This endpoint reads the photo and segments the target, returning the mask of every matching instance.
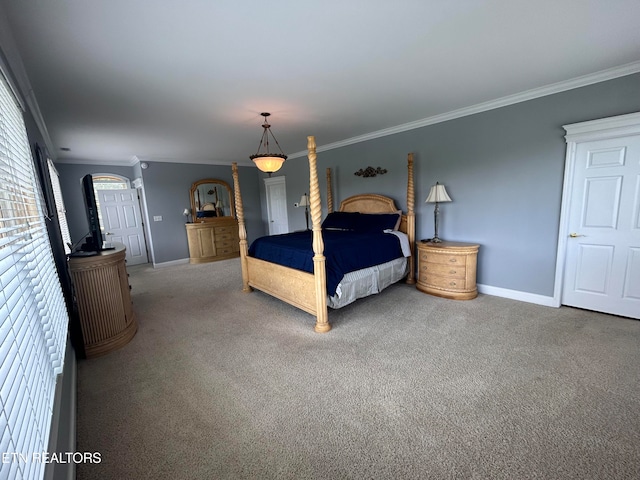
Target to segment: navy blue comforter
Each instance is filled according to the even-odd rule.
[[[384,263],[403,256],[400,241],[396,235],[381,233],[365,233],[346,231],[323,230],[324,254],[326,258],[327,292],[329,296],[333,296],[338,285],[346,273]],[[307,272],[313,273],[312,231],[304,231],[258,238],[251,245],[249,249],[250,256]]]

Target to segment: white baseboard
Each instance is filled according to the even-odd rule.
[[[551,307],[559,307],[554,297],[518,291],[492,286],[478,284],[477,287],[479,293],[511,299]]]
[[[153,267],[156,268],[160,268],[177,265],[188,263],[189,263],[189,258],[184,258],[186,259],[180,259],[172,261],[159,263],[153,263]]]

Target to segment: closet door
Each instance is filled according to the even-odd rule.
[[[571,177],[568,211],[565,269],[561,304],[640,319],[640,133],[613,138],[579,141],[569,146],[572,157],[571,171],[567,172]]]
[[[269,235],[273,235],[285,233],[289,232],[286,199],[286,191],[285,176],[264,179],[266,195],[268,220],[269,231]]]

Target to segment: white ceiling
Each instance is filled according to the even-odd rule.
[[[129,164],[136,159],[204,163],[249,162],[248,156],[256,152],[262,131],[260,111],[271,112],[270,124],[284,152],[295,156],[306,149],[306,136],[315,134],[319,147],[434,117],[515,94],[580,78],[605,78],[596,72],[640,72],[640,0],[631,0],[211,0],[0,0],[50,136],[50,147],[58,161]]]

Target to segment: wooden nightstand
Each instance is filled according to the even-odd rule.
[[[423,292],[450,299],[465,300],[472,299],[477,296],[476,278],[477,256],[479,245],[466,243],[444,241],[440,243],[420,242],[416,242],[418,251],[418,276],[416,287]]]

